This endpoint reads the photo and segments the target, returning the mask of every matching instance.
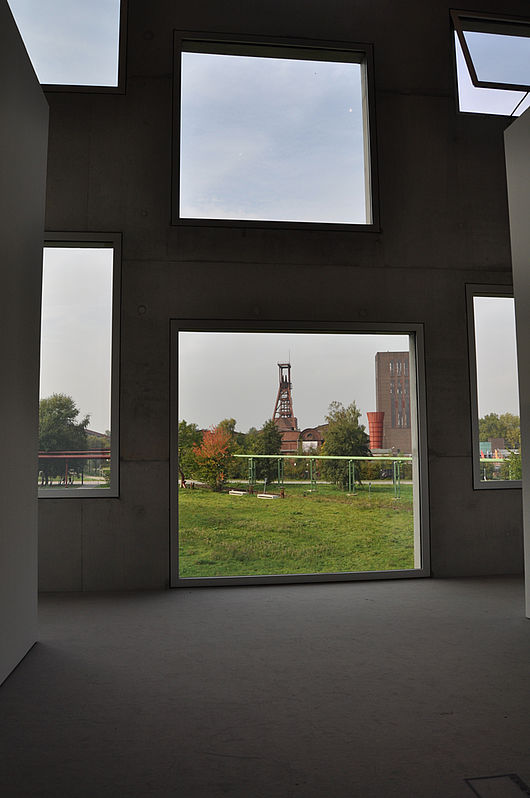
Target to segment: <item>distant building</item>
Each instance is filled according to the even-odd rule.
[[[378,352],[375,357],[376,377],[376,406],[378,412],[384,412],[382,448],[401,452],[403,454],[410,454],[412,449],[411,442],[410,382],[409,361],[409,352]]]
[[[509,450],[505,448],[505,439],[498,437],[490,437],[488,440],[479,442],[480,456],[484,457],[505,458],[509,456],[510,452]]]
[[[88,436],[91,436],[95,438],[103,438],[108,439],[109,437],[110,436],[105,433],[103,433],[89,429],[84,430]]]
[[[325,430],[327,429],[327,425],[322,425],[311,428],[306,428],[300,433],[301,449],[304,454],[309,454],[322,446],[325,438]]]
[[[491,450],[505,450],[505,438],[501,437],[489,437],[488,440],[491,446]]]
[[[300,431],[296,430],[287,430],[282,433],[282,440],[280,452],[282,454],[287,454],[292,453],[296,454],[298,451],[298,444],[300,436]]]

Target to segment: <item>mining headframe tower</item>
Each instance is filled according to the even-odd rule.
[[[298,429],[298,421],[294,414],[292,395],[291,370],[291,363],[278,363],[279,373],[279,386],[273,415],[273,419],[279,431],[282,435],[281,453],[288,453],[297,451],[300,432]]]
[[[314,452],[321,447],[324,442],[325,431],[328,424],[305,428],[301,431],[298,427],[298,420],[294,414],[292,395],[291,370],[291,363],[277,363],[279,370],[279,386],[273,414],[273,420],[282,436],[280,454],[295,454],[300,450],[306,454]]]

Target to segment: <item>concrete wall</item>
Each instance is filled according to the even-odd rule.
[[[530,249],[530,113],[528,110],[505,131],[506,155],[513,269],[513,277],[515,297],[518,356],[518,368],[520,391],[520,404],[523,469],[523,506],[525,553],[526,591],[526,614],[530,618],[530,461],[528,455],[530,447]]]
[[[2,333],[0,337],[0,361],[2,372],[0,399],[0,438],[3,455],[0,464],[0,683],[6,677],[36,640],[37,626],[37,495],[38,391],[41,275],[46,163],[48,108],[5,0],[0,0],[0,105],[2,112],[0,131],[0,238],[2,245],[0,272],[2,303]]]
[[[472,481],[470,412],[465,283],[511,284],[511,270],[503,143],[504,118],[457,114],[449,3],[441,0],[381,0],[377,3],[304,0],[269,0],[265,3],[216,2],[186,3],[129,1],[127,94],[123,95],[50,94],[51,117],[47,225],[50,230],[123,231],[121,403],[121,495],[119,499],[40,500],[41,587],[47,589],[158,587],[167,583],[169,524],[169,319],[178,317],[263,320],[419,322],[425,325],[432,566],[434,575],[513,573],[522,571],[521,499],[519,490],[473,491]],[[382,232],[227,228],[170,226],[172,77],[172,28],[373,43],[375,50],[376,130]],[[523,15],[528,11],[525,0],[498,0],[502,12]],[[482,9],[478,0],[469,1],[465,8]]]

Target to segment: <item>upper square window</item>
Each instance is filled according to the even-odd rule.
[[[502,18],[493,15],[454,11],[452,15],[455,31],[455,41],[459,107],[461,111],[512,116],[518,116],[530,106],[530,21],[512,18]]]
[[[175,221],[191,220],[334,224],[367,226],[374,223],[368,114],[367,49],[328,49],[260,43],[246,44],[230,41],[208,41],[177,37],[175,78],[176,104],[181,114],[176,123],[176,156],[181,166],[174,196]]]
[[[122,3],[118,0],[57,0],[53,3],[44,3],[40,0],[8,0],[12,12],[40,83],[47,86],[96,87],[116,88],[119,84],[119,58]]]

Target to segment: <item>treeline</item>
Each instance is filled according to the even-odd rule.
[[[236,432],[236,419],[224,419],[208,430],[201,430],[194,424],[189,424],[184,420],[180,422],[178,434],[179,474],[182,485],[188,480],[201,480],[216,490],[221,490],[228,480],[246,479],[248,475],[248,460],[244,458],[234,458],[235,454],[275,455],[281,452],[281,436],[273,419],[267,420],[259,430],[252,428],[246,433]],[[327,430],[324,445],[319,449],[306,453],[302,452],[300,442],[298,452],[284,462],[284,475],[285,479],[308,478],[308,461],[298,455],[312,453],[318,461],[318,455],[335,456],[370,456],[369,438],[359,420],[361,413],[353,402],[345,408],[340,402],[331,402],[326,416]],[[320,477],[344,488],[348,485],[348,461],[322,461],[318,464]],[[256,478],[271,483],[277,479],[277,460],[257,460],[256,461]],[[363,463],[356,468],[356,478],[376,479],[381,477],[382,464]]]
[[[480,441],[486,441],[490,438],[503,438],[505,442],[505,448],[510,449],[520,449],[520,417],[510,413],[506,413],[499,415],[495,413],[490,413],[479,419],[479,437]]]
[[[110,433],[108,430],[105,436],[93,435],[87,430],[90,419],[89,414],[79,420],[80,412],[71,396],[65,394],[55,393],[48,397],[41,399],[39,403],[39,452],[52,452],[63,451],[79,452],[110,448]],[[93,461],[73,457],[65,458],[40,458],[39,463],[39,474],[42,487],[48,485],[51,480],[64,477],[67,461],[69,477],[79,478],[84,474],[95,472],[106,474],[108,468],[101,468],[100,464]]]

